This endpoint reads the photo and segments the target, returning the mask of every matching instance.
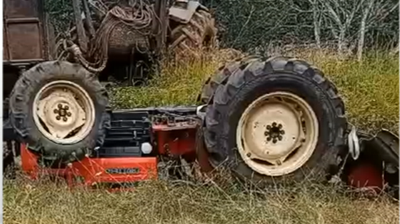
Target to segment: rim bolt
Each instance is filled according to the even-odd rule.
[[[63,117],[63,121],[66,122],[68,120],[67,117]]]
[[[56,119],[59,120],[62,118],[60,116],[56,116]]]
[[[267,125],[267,130],[270,130],[271,128],[271,126],[269,125]]]
[[[66,110],[70,109],[69,108],[69,106],[67,105],[63,108]]]
[[[67,112],[67,116],[70,117],[72,116],[71,112]]]
[[[54,109],[53,113],[54,112],[56,114],[60,113],[59,112],[59,110],[58,109]]]
[[[284,135],[285,133],[284,129],[283,131],[282,129],[280,132],[281,135]]]
[[[61,109],[63,108],[62,104],[58,104],[58,108]]]
[[[273,127],[276,127],[277,125],[276,121],[275,123],[274,121],[272,124]]]
[[[274,137],[273,142],[274,144],[278,142],[277,141]]]

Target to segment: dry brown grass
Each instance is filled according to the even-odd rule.
[[[33,183],[19,180],[13,181],[6,181],[3,188],[4,223],[41,223],[45,224],[58,223],[72,224],[125,223],[129,224],[140,223],[180,223],[184,224],[211,223],[222,224],[226,223],[289,224],[390,224],[399,223],[398,204],[383,196],[368,199],[360,196],[353,197],[332,186],[322,186],[303,183],[290,190],[280,191],[272,189],[267,192],[245,192],[233,184],[222,187],[214,184],[210,186],[177,185],[160,181],[144,183],[133,192],[125,192],[112,194],[102,191],[88,192],[83,190],[69,191],[63,185],[59,186],[42,182]],[[299,52],[306,58],[322,68],[325,72],[337,85],[345,100],[350,120],[363,129],[375,131],[384,126],[397,133],[398,128],[399,74],[398,59],[382,54],[369,55],[362,65],[352,60],[339,61],[325,53]],[[194,64],[177,68],[169,67],[165,69],[164,75],[154,80],[147,88],[121,88],[116,91],[114,97],[114,107],[126,108],[161,105],[194,104],[198,93],[205,78],[215,70],[222,60],[220,54],[212,61]]]

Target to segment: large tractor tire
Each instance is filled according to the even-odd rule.
[[[9,114],[11,123],[21,141],[28,144],[29,149],[40,156],[46,162],[67,163],[80,160],[92,149],[103,144],[107,128],[110,128],[110,115],[107,110],[109,103],[108,93],[95,76],[79,65],[60,61],[52,61],[39,64],[25,72],[16,83],[10,98],[10,107]]]
[[[217,47],[217,29],[215,24],[215,20],[209,11],[202,7],[200,7],[194,14],[190,21],[186,24],[182,24],[178,23],[173,20],[170,21],[171,32],[169,38],[169,50],[177,55],[185,55],[186,57],[191,54],[200,49],[213,49]]]
[[[339,149],[344,145],[347,126],[344,104],[333,84],[325,78],[322,72],[303,61],[284,58],[274,58],[264,61],[254,57],[250,57],[244,60],[237,61],[220,69],[215,76],[210,78],[204,87],[199,99],[203,103],[208,104],[205,117],[204,138],[210,162],[214,167],[222,166],[231,170],[233,174],[243,180],[261,187],[278,184],[287,184],[309,179],[320,180],[327,177],[328,173],[337,163]]]

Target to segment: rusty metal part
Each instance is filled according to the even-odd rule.
[[[81,49],[83,52],[87,52],[88,46],[87,47],[88,42],[88,38],[87,38],[83,24],[81,17],[82,13],[80,7],[80,0],[72,0],[73,9],[74,13],[75,24],[77,28],[78,40],[79,45]]]
[[[160,57],[165,49],[167,37],[167,31],[166,27],[169,27],[169,24],[167,12],[167,1],[163,0],[161,0],[155,2],[155,7],[154,5],[155,13],[155,18],[157,18],[153,21],[152,30],[153,34],[159,34],[155,36],[156,45],[155,47],[156,55]]]
[[[90,38],[93,38],[95,35],[95,30],[93,26],[93,22],[91,16],[89,7],[88,2],[88,0],[82,0],[83,4],[83,6],[85,17],[85,22],[88,28],[88,31],[90,35]]]
[[[49,52],[47,39],[49,31],[47,22],[43,8],[44,8],[44,4],[42,0],[33,0],[29,1],[21,0],[5,0],[3,6],[4,12],[3,19],[4,23],[3,30],[3,63],[14,65],[24,65],[49,60]]]

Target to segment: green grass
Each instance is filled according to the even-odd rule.
[[[145,183],[133,192],[107,193],[102,191],[88,192],[81,190],[69,191],[62,185],[58,187],[53,184],[18,181],[6,181],[3,189],[4,223],[38,223],[48,224],[53,223],[78,224],[117,223],[122,224],[147,223],[154,224],[158,223],[205,224],[211,223],[222,224],[226,223],[285,224],[389,224],[399,223],[398,204],[391,201],[384,195],[370,199],[345,193],[332,186],[320,186],[304,183],[289,191],[247,192],[243,192],[231,186],[225,187],[214,184],[210,186],[174,185],[160,181]],[[300,55],[319,67],[335,82],[345,101],[350,121],[362,129],[374,132],[384,127],[398,133],[399,74],[398,59],[381,54],[369,55],[362,64],[352,60],[340,61],[330,55],[314,53]],[[217,69],[221,60],[215,60],[208,63],[199,63],[177,68],[170,67],[165,69],[162,76],[152,81],[150,86],[142,88],[121,88],[114,91],[113,102],[115,108],[127,108],[168,105],[191,105],[195,103],[198,94],[205,79]]]
[[[358,127],[365,130],[374,132],[382,128],[388,129],[398,134],[399,112],[399,61],[397,57],[391,57],[382,53],[368,54],[362,64],[352,59],[341,61],[329,55],[312,52],[299,56],[312,63],[324,71],[325,75],[334,82],[345,101],[349,121]],[[170,67],[165,69],[162,76],[152,81],[149,86],[141,88],[120,88],[116,89],[113,95],[114,108],[130,108],[152,106],[177,105],[191,105],[196,104],[196,99],[206,78],[214,73],[224,59],[205,63],[197,63],[186,66],[174,67]]]
[[[100,192],[68,191],[64,188],[43,184],[7,183],[4,188],[4,223],[38,223],[48,224],[52,223],[75,224],[95,224],[99,223],[138,224],[148,223],[183,224],[229,224],[233,223],[252,224],[281,224],[285,223],[304,224],[391,224],[399,223],[398,212],[398,206],[383,196],[372,199],[361,197],[355,198],[350,195],[346,195],[329,186],[301,185],[294,192],[279,192],[273,190],[267,193],[246,193],[223,189],[215,185],[207,186],[192,186],[186,185],[176,186],[160,181],[156,182],[150,182],[138,187],[134,192],[110,193]]]

